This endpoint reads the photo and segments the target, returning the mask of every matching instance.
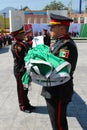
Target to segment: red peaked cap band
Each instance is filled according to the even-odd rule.
[[[32,24],[24,24],[25,35],[30,34],[28,33],[32,32]]]
[[[70,21],[66,20],[68,21],[61,20],[57,20],[51,19],[49,23],[51,25],[58,25],[56,24],[63,25],[70,26]]]

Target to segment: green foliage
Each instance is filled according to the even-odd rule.
[[[52,1],[49,5],[47,5],[42,9],[45,10],[62,10],[67,9],[69,8],[65,7],[66,6],[59,1],[60,2],[56,2],[56,0]]]
[[[5,21],[4,21],[4,17],[2,15],[0,15],[0,29],[2,29],[3,30],[6,27],[6,28],[9,28],[9,18],[5,18]],[[5,26],[5,23],[6,23],[6,26]],[[6,22],[4,23],[4,22]]]
[[[25,7],[21,9],[25,11],[30,9],[29,8],[28,6],[25,6]]]

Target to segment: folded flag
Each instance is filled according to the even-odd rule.
[[[70,78],[70,73],[71,67],[70,63],[61,58],[57,57],[50,52],[49,51],[49,47],[44,44],[45,45],[38,45],[34,48],[28,51],[28,53],[24,59],[25,61],[25,66],[27,71],[22,78],[22,83],[25,84],[29,83],[31,81],[28,79],[32,79],[32,82],[34,82],[42,86],[47,86],[45,87],[60,85],[66,83]],[[25,75],[29,75],[29,77],[27,76]]]

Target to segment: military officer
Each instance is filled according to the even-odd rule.
[[[34,108],[35,110],[35,107],[31,105],[29,100],[28,97],[28,88],[24,87],[22,83],[21,79],[26,70],[25,67],[24,58],[27,53],[28,49],[27,43],[26,45],[23,41],[24,39],[24,32],[23,27],[18,30],[13,31],[15,32],[11,32],[11,34],[14,38],[14,41],[12,43],[11,50],[13,55],[14,61],[14,73],[17,83],[17,91],[19,104],[20,110],[26,112],[30,113]]]
[[[50,46],[50,51],[56,56],[62,58],[70,63],[71,67],[70,76],[70,80],[65,83],[61,85],[46,87],[48,86],[43,86],[41,95],[44,96],[45,100],[46,100],[48,112],[51,122],[53,130],[68,130],[68,125],[66,115],[67,107],[72,98],[73,92],[73,74],[75,70],[77,62],[78,57],[78,53],[77,48],[75,43],[71,38],[69,35],[68,30],[69,30],[70,22],[73,22],[73,20],[68,18],[64,16],[59,15],[51,13],[50,16],[50,23],[49,21],[50,27],[50,34],[53,39],[55,39],[56,42]]]

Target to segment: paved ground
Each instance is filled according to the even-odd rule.
[[[10,49],[10,46],[0,49],[0,130],[52,130],[51,126],[47,112],[46,104],[44,99],[40,94],[41,90],[41,86],[37,85],[32,83],[29,94],[30,99],[31,103],[37,107],[35,112],[31,113],[32,114],[25,113],[20,111],[18,105],[16,89],[16,84],[15,79],[13,75],[12,68],[13,64],[13,60]],[[69,105],[67,112],[68,123],[69,125],[69,130],[87,130],[87,76],[86,78],[87,72],[87,43],[83,43],[79,42],[81,43],[77,43],[79,54],[78,63],[76,71],[74,75],[74,86],[75,92],[73,96],[72,101]]]

